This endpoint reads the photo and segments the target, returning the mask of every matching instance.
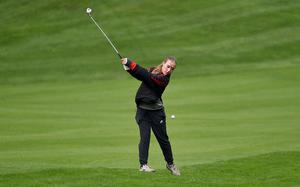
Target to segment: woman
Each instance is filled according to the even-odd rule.
[[[169,82],[171,74],[175,70],[176,66],[176,57],[167,57],[162,63],[155,68],[149,68],[148,70],[140,66],[136,63],[126,58],[121,59],[121,62],[127,71],[134,77],[142,82],[136,94],[135,101],[137,106],[137,110],[135,119],[138,124],[140,132],[139,153],[140,168],[139,170],[143,172],[154,172],[155,170],[151,168],[147,165],[148,159],[148,155],[150,140],[151,128],[160,146],[162,151],[166,162],[167,162],[166,167],[174,175],[180,176],[180,171],[176,167],[173,161],[172,149],[170,144],[166,129],[166,117],[163,104],[161,97],[165,89]]]

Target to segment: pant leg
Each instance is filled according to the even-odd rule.
[[[168,164],[173,164],[173,156],[171,146],[168,135],[167,136],[166,123],[166,116],[163,108],[162,110],[154,111],[150,112],[152,113],[152,121],[151,126],[153,133],[154,133],[157,140],[158,141],[164,156],[165,160]]]
[[[147,164],[148,160],[148,155],[150,142],[151,130],[151,124],[146,115],[147,115],[147,111],[138,108],[137,110],[136,117],[136,121],[138,124],[140,133],[139,152],[139,159],[140,165],[142,165]]]

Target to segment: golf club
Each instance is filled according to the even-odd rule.
[[[86,12],[95,24],[105,37],[111,46],[117,54],[120,59],[122,59],[122,57],[116,48],[108,37],[98,24],[94,19],[91,14],[92,10],[91,8],[87,8]]]

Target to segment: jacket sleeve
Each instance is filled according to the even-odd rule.
[[[153,74],[146,69],[142,67],[135,62],[128,59],[126,66],[129,67],[128,74],[129,72],[132,76],[141,81],[144,81],[147,85],[152,86],[166,87],[167,86],[169,82],[169,78],[167,76],[161,75]]]

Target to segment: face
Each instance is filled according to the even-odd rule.
[[[167,61],[163,63],[162,69],[162,73],[165,75],[169,75],[175,70],[176,66],[176,62],[171,60],[167,59]]]
[[[176,62],[172,61],[174,60],[169,60],[169,58],[164,64],[163,62],[162,70],[161,68],[163,74],[166,75],[171,75],[174,70],[175,70],[176,66]]]

